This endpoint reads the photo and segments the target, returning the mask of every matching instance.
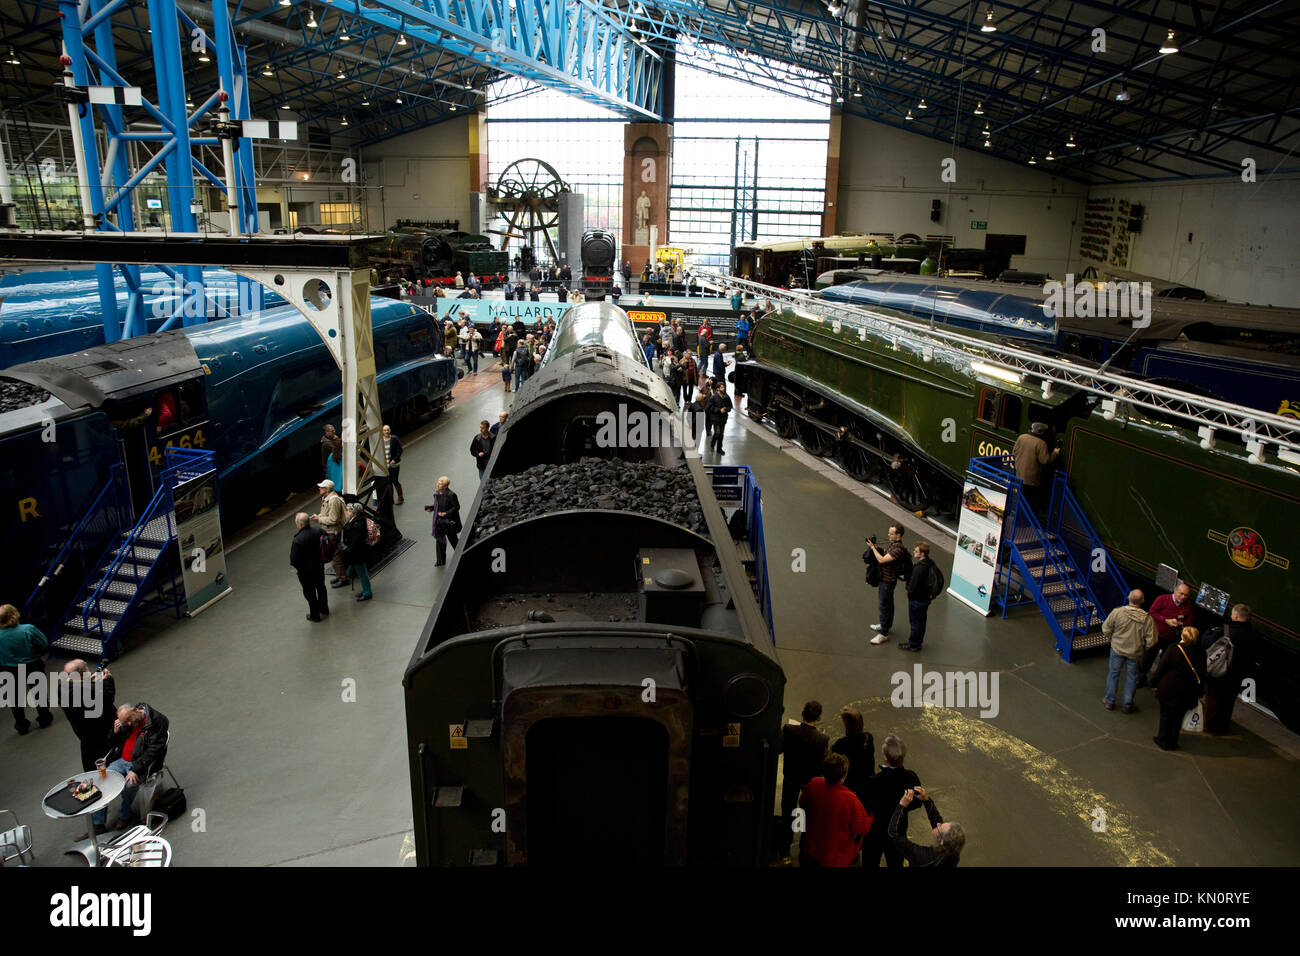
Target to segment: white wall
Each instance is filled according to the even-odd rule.
[[[1113,197],[1144,205],[1145,215],[1142,232],[1132,237],[1129,271],[1191,286],[1235,302],[1300,308],[1300,274],[1294,266],[1300,255],[1300,176],[1266,178],[1261,170],[1257,183],[1243,183],[1240,178],[1094,187],[1092,197]]]
[[[837,226],[838,231],[909,233],[953,236],[955,246],[983,248],[986,233],[1026,235],[1026,255],[1013,257],[1011,267],[1062,276],[1077,263],[1078,233],[1087,186],[1053,176],[1041,156],[1037,167],[996,158],[979,150],[957,149],[927,137],[846,115],[843,120],[839,173],[840,181]],[[941,161],[949,156],[956,159],[956,182],[941,181]],[[939,223],[930,222],[931,200],[944,203]],[[987,231],[971,230],[971,220],[987,221]]]
[[[458,219],[462,229],[468,229],[470,212],[469,185],[469,139],[468,118],[460,117],[389,139],[364,149],[362,162],[367,198],[367,221],[372,228],[390,228],[397,219],[435,220]]]

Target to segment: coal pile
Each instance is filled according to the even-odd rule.
[[[42,403],[49,398],[49,392],[37,386],[15,380],[0,378],[0,412],[8,412]]]
[[[531,517],[571,509],[603,509],[628,511],[666,520],[707,536],[703,513],[689,470],[664,467],[653,463],[629,463],[611,459],[583,458],[578,461],[561,465],[539,465],[519,473],[489,480],[471,535],[472,541]]]

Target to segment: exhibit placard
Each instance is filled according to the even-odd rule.
[[[965,481],[955,554],[948,592],[956,598],[986,616],[990,613],[1001,547],[1007,494],[1004,490],[993,487],[984,480],[968,474]]]

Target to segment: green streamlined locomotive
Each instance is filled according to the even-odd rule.
[[[896,501],[911,510],[955,514],[969,458],[1007,453],[1035,420],[1049,424],[1058,438],[1071,489],[1103,541],[1131,581],[1150,588],[1159,564],[1171,565],[1193,587],[1209,584],[1251,607],[1262,641],[1258,695],[1290,728],[1300,728],[1300,617],[1297,613],[1294,562],[1300,561],[1300,468],[1269,455],[1263,463],[1252,463],[1238,435],[1220,433],[1214,447],[1204,448],[1194,427],[1121,402],[1107,411],[1096,394],[1060,388],[1046,398],[1038,386],[957,348],[925,346],[914,336],[888,333],[885,324],[824,317],[788,308],[762,320],[753,339],[757,358],[736,367],[736,391],[748,394],[750,417],[771,419],[784,438],[797,437],[812,454],[834,457],[855,479],[886,483]]]

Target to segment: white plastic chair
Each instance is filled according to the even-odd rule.
[[[144,824],[138,824],[122,832],[113,839],[102,845],[100,850],[101,856],[105,858],[120,851],[141,840],[160,835],[168,822],[167,816],[160,812],[147,812]]]
[[[17,858],[23,863],[29,865],[28,854],[34,858],[31,830],[29,826],[21,824],[13,810],[0,810],[0,815],[7,814],[13,818],[14,827],[0,832],[0,852],[3,862],[7,863],[11,860]]]
[[[172,848],[167,840],[159,836],[146,836],[114,851],[105,856],[105,865],[109,867],[169,867],[172,856]]]

